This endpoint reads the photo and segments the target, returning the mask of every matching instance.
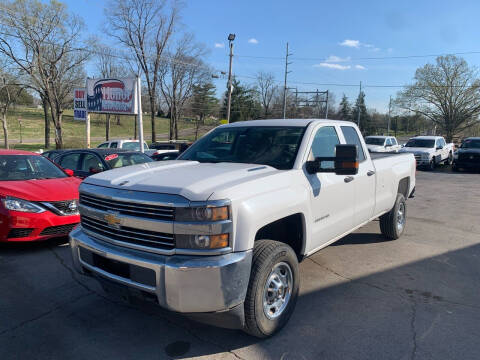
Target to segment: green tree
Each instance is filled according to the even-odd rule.
[[[413,111],[424,116],[442,129],[448,142],[452,141],[453,136],[479,123],[480,107],[480,82],[477,69],[468,66],[465,60],[452,55],[437,57],[436,64],[429,64],[417,69],[414,77],[415,83],[398,94],[396,102],[399,107],[405,110]]]
[[[193,86],[192,113],[196,116],[195,123],[195,140],[197,139],[200,126],[204,124],[205,118],[214,114],[218,109],[218,100],[215,96],[215,85],[210,82],[198,84]]]
[[[232,80],[233,90],[231,96],[231,109],[230,122],[244,121],[247,120],[258,119],[261,114],[261,104],[258,102],[255,89],[243,85],[236,79]],[[226,118],[227,116],[227,93],[226,91],[222,112],[222,116]]]
[[[344,94],[343,93],[342,99],[339,105],[339,110],[338,115],[341,120],[352,120],[352,112],[350,104],[346,95]]]
[[[365,103],[365,94],[362,90],[357,98],[355,106],[352,112],[352,121],[357,122],[358,118],[359,110],[360,112],[360,116],[359,127],[363,134],[369,134],[371,131],[371,120],[370,116],[367,111]]]

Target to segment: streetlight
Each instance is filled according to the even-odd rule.
[[[235,34],[229,34],[228,37],[230,51],[229,60],[229,65],[228,86],[228,92],[227,113],[227,123],[231,122],[230,121],[231,100],[232,86],[232,70],[233,50],[233,42],[235,38]]]

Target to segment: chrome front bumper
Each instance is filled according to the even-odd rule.
[[[159,305],[169,310],[184,313],[203,313],[227,311],[243,303],[245,298],[251,269],[252,251],[238,252],[212,256],[160,255],[117,246],[93,238],[85,233],[80,226],[70,233],[70,243],[75,269],[81,273],[94,275],[149,295],[154,298]]]

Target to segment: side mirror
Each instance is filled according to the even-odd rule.
[[[440,150],[443,149],[443,146],[440,146],[436,147],[436,150]]]
[[[349,144],[341,144],[335,146],[335,157],[317,157],[315,160],[306,162],[306,171],[311,174],[322,172],[334,173],[338,175],[357,175],[359,166],[358,157],[358,152],[357,145]],[[322,162],[334,162],[334,168],[322,168]]]
[[[64,169],[64,171],[69,177],[73,177],[74,175],[74,171],[70,169]]]

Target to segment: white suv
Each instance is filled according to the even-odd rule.
[[[140,144],[139,140],[125,139],[119,139],[117,140],[113,140],[105,142],[97,146],[97,148],[116,148],[133,151],[140,151]],[[149,149],[148,145],[144,142],[144,150],[149,150]]]

